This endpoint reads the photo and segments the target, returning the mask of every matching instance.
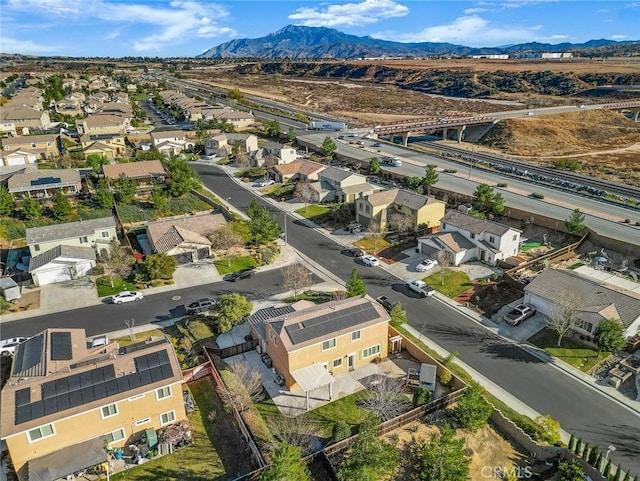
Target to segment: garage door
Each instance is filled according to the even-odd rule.
[[[59,269],[37,273],[36,274],[37,282],[39,286],[70,280],[72,279],[72,277],[68,267],[62,267]]]

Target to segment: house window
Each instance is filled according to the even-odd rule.
[[[512,238],[512,241],[516,241],[517,239],[517,234],[514,234]]]
[[[88,243],[88,238],[87,236],[84,236],[80,237],[80,241],[81,245],[83,243]]]
[[[442,223],[442,228],[443,230],[446,229],[447,226],[446,223]]]
[[[576,323],[576,326],[590,333],[593,333],[593,324],[589,322],[582,320],[581,320]]]
[[[172,393],[171,392],[171,386],[165,386],[167,387],[160,388],[156,390],[156,396],[157,400],[160,400],[166,398],[171,397]]]
[[[134,424],[136,427],[150,422],[152,420],[148,417],[143,419],[142,419],[135,422]]]
[[[56,434],[53,425],[54,424],[48,424],[34,429],[27,432],[29,442],[34,442],[44,438],[50,437]]]
[[[470,237],[471,239],[475,239],[476,235],[475,237],[475,233],[470,233]]]
[[[125,432],[124,428],[121,428],[104,435],[105,441],[109,444],[119,441],[125,438]]]
[[[101,415],[103,419],[106,418],[114,416],[118,414],[118,410],[116,402],[112,404],[108,405],[101,408]]]
[[[104,238],[108,238],[109,236],[109,232],[107,231],[103,231],[102,233],[102,237]]]
[[[34,245],[34,250],[36,251],[40,251],[40,246],[38,245]]]
[[[362,211],[364,206],[362,203],[359,203],[359,210]]]
[[[489,236],[489,242],[492,244],[496,243],[495,242],[495,237],[493,236]]]
[[[161,424],[164,425],[168,424],[175,421],[175,411],[172,410],[161,414],[160,416]]]
[[[351,333],[351,342],[359,340],[361,337],[361,332],[362,331],[358,330]]]
[[[337,368],[342,366],[342,358],[338,358],[333,360],[333,368]]]
[[[362,359],[373,356],[380,353],[380,344],[373,346],[362,350]]]
[[[369,213],[369,205],[366,205],[365,208],[365,212],[368,213]]]
[[[322,344],[322,351],[328,350],[336,347],[336,340],[335,338],[324,341]]]

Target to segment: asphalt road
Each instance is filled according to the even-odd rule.
[[[493,335],[468,318],[435,299],[417,299],[407,291],[401,281],[379,268],[368,268],[341,254],[342,246],[319,232],[289,218],[287,227],[289,243],[315,262],[343,280],[348,279],[354,266],[358,269],[371,295],[376,296],[384,294],[402,301],[406,308],[411,325],[449,351],[458,351],[460,359],[542,414],[548,413],[560,422],[566,431],[575,432],[592,445],[597,442],[602,449],[613,443],[617,449],[611,456],[614,461],[640,474],[640,416],[624,408],[550,365],[540,361],[523,350]],[[246,210],[254,195],[228,178],[218,167],[198,164],[196,168],[205,185],[239,209]],[[260,199],[260,203],[276,214],[282,224],[285,215]]]

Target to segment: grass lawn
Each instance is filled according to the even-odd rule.
[[[368,236],[361,239],[354,243],[355,246],[360,248],[367,252],[376,252],[384,249],[392,245],[383,237],[378,235],[376,239],[372,236]],[[374,239],[375,241],[375,251],[374,248]]]
[[[213,261],[220,275],[228,274],[247,267],[257,267],[255,260],[250,256],[242,256],[240,257],[233,257],[229,267],[229,262],[227,258],[220,259]]]
[[[148,462],[119,474],[111,476],[111,480],[143,481],[158,479],[169,481],[189,481],[222,480],[227,478],[222,461],[212,443],[216,436],[215,423],[210,423],[206,416],[213,409],[220,412],[222,406],[217,406],[211,393],[211,388],[207,378],[189,384],[193,397],[199,410],[189,415],[189,420],[193,428],[192,432],[194,443],[171,454]]]
[[[549,329],[545,328],[528,340],[529,342],[543,349],[549,354],[585,372],[589,371],[593,367],[600,362],[607,358],[610,354],[605,352],[598,354],[597,349],[589,347],[571,338],[563,338],[561,347],[557,347],[557,334]]]
[[[573,264],[568,267],[569,270],[574,270],[585,265],[585,264],[581,262],[576,262],[578,263]]]
[[[304,291],[306,292],[299,292],[296,299],[292,296],[284,299],[284,302],[288,303],[292,303],[301,300],[308,300],[316,304],[321,304],[327,302],[331,300],[331,293],[327,292]]]
[[[442,283],[442,273],[439,271],[424,279],[427,284],[436,290],[450,298],[454,298],[473,287],[467,274],[461,271],[455,271],[445,268],[444,281],[444,286]]]
[[[331,437],[334,425],[338,422],[344,422],[352,427],[352,433],[357,432],[359,426],[364,420],[368,412],[356,404],[357,400],[365,396],[368,391],[362,390],[355,393],[332,402],[314,410],[309,413],[311,419],[319,423],[323,437],[327,439]]]
[[[330,208],[326,206],[320,205],[311,204],[307,205],[306,209],[303,207],[294,211],[298,214],[308,219],[312,219],[315,217],[323,215],[329,212]]]
[[[140,342],[149,337],[153,337],[164,336],[163,330],[159,329],[151,329],[153,330],[145,331],[140,333],[136,333],[133,340],[128,336],[112,339],[112,341],[117,341],[121,347]]]
[[[123,280],[117,277],[104,276],[97,278],[96,283],[98,295],[99,297],[103,297],[110,296],[117,293],[124,291],[131,291],[137,289],[136,285],[131,282]],[[113,286],[112,288],[111,281],[113,278]]]

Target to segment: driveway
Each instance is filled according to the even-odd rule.
[[[518,300],[502,307],[497,313],[492,316],[491,321],[484,323],[489,326],[493,331],[500,335],[518,342],[525,342],[545,327],[547,323],[545,316],[541,313],[537,313],[533,316],[525,320],[518,326],[513,326],[507,323],[503,320],[504,316],[515,306],[524,302],[524,297]]]

